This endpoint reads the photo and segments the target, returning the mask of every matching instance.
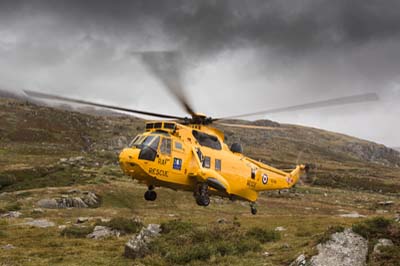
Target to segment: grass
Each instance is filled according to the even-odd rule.
[[[279,233],[255,227],[248,230],[241,230],[233,225],[214,225],[210,227],[206,227],[185,221],[175,220],[161,224],[162,232],[161,237],[157,239],[152,243],[150,256],[156,257],[165,257],[167,262],[174,265],[188,265],[195,264],[200,262],[210,264],[210,259],[213,258],[217,261],[223,257],[232,256],[244,256],[248,253],[260,252],[264,243],[276,241],[280,239]]]
[[[1,208],[0,209],[0,214],[3,213],[9,212],[12,211],[17,211],[21,210],[21,203],[17,202],[12,202],[14,203],[9,203],[3,207]]]

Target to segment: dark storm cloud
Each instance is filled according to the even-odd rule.
[[[130,106],[138,103],[137,108],[176,112],[174,104],[163,100],[168,94],[157,88],[158,84],[150,80],[139,57],[133,54],[137,51],[177,49],[185,56],[181,67],[186,71],[183,80],[189,75],[188,97],[200,110],[216,115],[243,113],[281,106],[371,91],[379,92],[381,96],[399,95],[400,91],[400,0],[375,1],[367,0],[254,0],[250,1],[236,0],[225,1],[217,0],[172,0],[164,1],[148,0],[132,1],[66,0],[30,1],[0,1],[0,88],[36,88],[40,90]],[[368,131],[369,116],[360,114],[355,123],[360,123],[360,131]],[[349,109],[337,109],[327,116],[332,118],[349,113]],[[386,114],[400,111],[390,106],[382,106],[379,112]],[[307,121],[317,121],[319,125],[327,119],[313,118]],[[332,123],[340,130],[339,123]],[[360,108],[354,112],[365,111]]]
[[[87,33],[101,33],[120,38],[136,36],[138,27],[145,27],[149,20],[159,24],[162,30],[173,40],[182,45],[182,48],[193,52],[205,54],[218,52],[228,48],[235,48],[243,46],[273,47],[291,54],[298,54],[324,48],[343,48],[348,49],[353,46],[376,40],[399,38],[400,30],[400,2],[396,0],[378,1],[360,0],[350,1],[346,0],[330,1],[326,0],[304,1],[287,1],[283,0],[267,1],[190,1],[186,0],[178,1],[103,1],[89,0],[79,1],[4,1],[0,4],[1,16],[16,21],[30,17],[48,15],[51,19],[64,23],[57,26],[64,28],[73,27]]]

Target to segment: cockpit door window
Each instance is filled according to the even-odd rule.
[[[160,152],[165,155],[169,155],[170,157],[171,153],[171,139],[169,138],[162,138],[162,141],[160,147]]]

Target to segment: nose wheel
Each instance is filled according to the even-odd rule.
[[[144,197],[146,201],[155,201],[157,197],[157,193],[154,190],[154,186],[149,186],[148,190],[145,192]]]
[[[198,183],[197,192],[196,190],[194,194],[196,201],[196,203],[200,206],[208,206],[210,203],[210,199],[208,193],[208,185],[205,183],[200,183],[199,185]]]

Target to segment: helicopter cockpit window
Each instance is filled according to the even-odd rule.
[[[194,130],[193,129],[192,133],[195,138],[201,146],[203,146],[218,150],[220,150],[222,149],[221,144],[217,137],[215,136],[204,133]]]
[[[163,138],[160,146],[160,152],[165,155],[171,155],[171,139],[169,138]]]
[[[157,153],[158,145],[159,147],[160,138],[159,136],[149,135],[151,136],[147,136],[142,143],[137,146],[141,149],[141,151],[139,155],[139,159],[154,161],[156,157]]]
[[[177,141],[175,141],[175,149],[180,150],[184,149],[183,148],[182,143]]]
[[[130,147],[136,147],[143,142],[143,140],[147,137],[142,135],[137,135],[131,142],[129,146]]]
[[[210,168],[211,166],[211,158],[207,156],[205,156],[203,162],[203,167],[206,168]]]

